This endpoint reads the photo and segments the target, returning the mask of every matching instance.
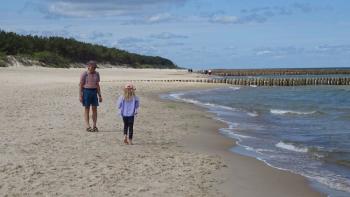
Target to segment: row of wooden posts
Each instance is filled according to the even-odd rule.
[[[350,74],[350,69],[342,68],[337,68],[335,69],[236,69],[232,70],[222,69],[216,69],[212,70],[212,74],[218,76],[251,76],[270,75],[324,75],[337,74],[341,74],[345,75]]]
[[[350,78],[238,78],[215,78],[211,79],[188,79],[166,80],[130,80],[136,82],[140,81],[145,82],[190,82],[211,83],[222,83],[235,85],[239,85],[270,86],[293,86],[316,85],[350,85]]]

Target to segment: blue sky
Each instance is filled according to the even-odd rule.
[[[168,58],[178,65],[184,67],[197,69],[206,68],[273,68],[302,67],[350,67],[350,1],[346,0],[248,0],[244,1],[230,0],[85,0],[2,0],[0,7],[0,29],[26,35],[61,36],[86,42],[99,44],[109,47],[113,47],[137,53]]]

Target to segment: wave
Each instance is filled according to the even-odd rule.
[[[169,95],[169,96],[176,99],[180,99],[181,98],[179,97],[184,95],[184,93],[172,93],[170,94]]]
[[[257,117],[259,114],[258,113],[254,111],[255,112],[247,112],[248,115],[252,117]]]
[[[275,146],[279,148],[291,151],[297,152],[306,153],[308,152],[308,148],[294,145],[295,144],[283,142],[282,141],[278,143]]]
[[[228,129],[224,128],[219,130],[221,131],[221,133],[231,138],[236,139],[240,141],[243,139],[251,139],[256,138],[251,136],[246,135],[238,134],[232,131],[231,129],[227,128]]]
[[[260,153],[264,152],[269,153],[273,153],[277,151],[270,149],[265,149],[259,148],[255,150]]]
[[[324,148],[320,147],[307,147],[300,145],[296,145],[295,143],[289,142],[285,142],[281,141],[275,145],[276,147],[294,152],[307,153],[313,158],[324,162],[336,164],[345,167],[350,168],[350,153],[349,151],[339,150],[325,150]]]
[[[314,114],[318,112],[316,111],[312,111],[304,112],[300,111],[286,110],[272,109],[269,111],[273,114],[281,115],[288,114],[304,115]]]
[[[350,154],[349,152],[339,151],[326,151],[319,147],[309,147],[309,148],[301,146],[296,145],[289,142],[278,142],[275,146],[279,148],[296,152],[311,154],[313,156],[317,155],[317,160],[325,162],[329,162],[346,167],[350,167],[350,160],[346,160],[349,158]],[[310,170],[303,171],[295,170],[291,170],[287,168],[283,170],[285,170],[300,174],[311,179],[328,186],[330,188],[335,189],[339,191],[346,192],[350,193],[350,180],[347,178],[326,169],[320,169],[316,171],[308,171]],[[264,160],[263,161],[269,165],[269,162]],[[270,165],[272,167],[277,167],[273,165]]]
[[[178,100],[180,100],[190,103],[204,106],[209,107],[217,108],[231,111],[237,111],[236,109],[228,106],[220,105],[212,103],[206,102],[208,103],[204,103],[197,100],[184,98],[180,97],[184,95],[184,93],[171,93],[173,94],[169,94],[169,96]]]
[[[350,193],[350,182],[348,179],[341,176],[328,171],[322,171],[324,172],[319,172],[319,175],[314,175],[316,174],[309,176],[311,175],[301,174],[303,175],[322,184],[326,185],[330,188],[335,189],[339,191]],[[329,195],[332,196],[334,195]]]
[[[196,100],[190,99],[180,98],[180,97],[177,99],[190,103],[196,104],[200,104],[202,103]]]
[[[338,172],[334,172],[327,167],[327,164],[342,166],[341,170],[345,168],[350,168],[350,152],[342,152],[339,150],[326,150],[321,147],[311,147],[311,145],[307,147],[297,142],[285,141],[276,142],[271,144],[273,146],[265,147],[261,147],[247,146],[250,142],[254,142],[255,135],[249,136],[240,132],[236,133],[236,129],[240,127],[240,123],[234,123],[220,118],[216,115],[215,119],[228,123],[228,128],[224,129],[220,129],[220,133],[225,135],[228,137],[236,139],[237,147],[241,147],[246,150],[258,154],[248,154],[245,156],[250,156],[262,161],[268,165],[277,169],[289,171],[295,173],[300,174],[312,180],[326,185],[330,188],[340,191],[350,192],[350,183],[348,177]],[[253,109],[247,110],[209,103],[201,102],[196,100],[183,98],[186,93],[179,93],[175,94],[172,94],[171,97],[187,102],[199,105],[211,109],[224,109],[237,112],[241,112],[251,117],[262,116],[265,114],[258,113]],[[296,116],[310,115],[314,116],[314,114],[321,115],[325,113],[320,111],[311,111],[285,110],[277,108],[273,109],[270,109],[270,113],[275,115]],[[278,159],[280,154],[288,154],[288,153],[296,157],[295,160],[308,167],[307,169],[296,165],[296,167],[285,165],[283,163],[279,163]],[[241,88],[233,87],[232,90],[237,90]],[[349,117],[344,117],[342,118],[346,119]],[[303,159],[304,157],[305,161],[299,159]],[[240,154],[246,154],[245,152]]]
[[[309,149],[309,153],[316,159],[324,161],[329,163],[333,163],[344,167],[350,168],[350,153],[349,151],[339,150],[325,150],[321,148],[314,147]]]
[[[230,86],[229,89],[234,90],[234,91],[237,90],[241,89],[241,87],[234,86]]]

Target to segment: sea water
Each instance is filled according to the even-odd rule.
[[[350,196],[350,86],[315,86],[293,87],[233,87],[229,88],[172,93],[170,97],[199,105],[205,107],[210,111],[216,114],[217,119],[226,122],[229,127],[219,130],[223,135],[238,140],[238,146],[233,147],[232,151],[241,154],[254,157],[273,167],[302,175],[311,180],[313,186],[330,196],[339,197]]]

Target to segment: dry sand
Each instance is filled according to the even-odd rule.
[[[124,83],[117,80],[144,79],[193,79],[201,76],[184,71],[147,69],[143,70],[123,69],[100,69],[102,94],[104,99],[99,108],[98,126],[100,133],[85,133],[83,119],[83,109],[78,100],[78,81],[82,69],[54,69],[31,67],[13,67],[11,68],[0,68],[0,116],[1,120],[0,135],[0,196],[176,196],[306,196],[321,196],[309,187],[306,180],[300,176],[274,169],[257,160],[230,153],[227,149],[235,143],[219,135],[217,129],[226,125],[212,119],[210,114],[192,104],[161,100],[158,94],[171,91],[213,88],[227,86],[223,84],[164,82],[135,82],[141,102],[140,112],[135,121],[134,141],[135,145],[131,146],[122,144],[122,122],[114,105]]]

